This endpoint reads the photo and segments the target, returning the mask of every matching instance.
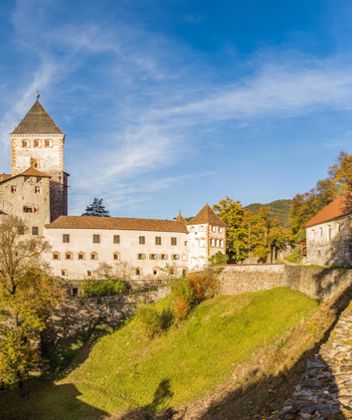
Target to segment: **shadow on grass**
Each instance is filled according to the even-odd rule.
[[[8,391],[0,391],[0,419],[13,420],[41,420],[39,419],[51,420],[102,419],[107,415],[107,413],[95,407],[89,405],[79,399],[81,394],[73,384],[63,384],[57,385],[51,382],[34,380],[29,387],[30,391],[26,397],[20,397],[18,390]]]
[[[227,420],[234,419],[238,420],[271,419],[289,420],[307,418],[342,419],[346,418],[341,410],[341,405],[337,398],[338,394],[336,382],[329,365],[317,354],[322,344],[327,341],[331,332],[336,324],[339,315],[348,305],[352,297],[352,290],[348,289],[332,306],[336,314],[335,319],[319,341],[311,348],[305,352],[301,356],[291,369],[285,371],[276,376],[268,376],[255,381],[256,371],[252,372],[253,379],[249,386],[231,391],[224,395],[220,400],[216,400],[208,406],[204,413],[194,418],[201,420]],[[294,404],[285,414],[278,415],[294,392],[296,386],[301,380],[304,373],[304,384],[307,384],[307,388],[303,387],[299,392],[298,403]],[[310,415],[314,416],[314,412],[318,407],[321,413],[325,413],[325,417],[303,417]],[[324,401],[320,404],[314,403],[316,396],[322,397]],[[324,376],[322,389],[321,382],[316,381],[318,374]],[[193,418],[186,415],[187,419]]]
[[[172,419],[174,412],[172,408],[168,406],[169,401],[173,395],[171,388],[170,379],[163,379],[159,384],[153,395],[153,400],[148,404],[143,407],[130,410],[122,415],[116,417],[112,417],[112,419],[121,420],[149,420],[156,419],[163,420]]]

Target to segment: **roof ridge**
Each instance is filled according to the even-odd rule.
[[[218,217],[214,211],[209,205],[207,202],[203,207],[197,214],[197,215],[190,220],[187,224],[188,225],[201,224],[212,224],[214,225],[226,227],[226,224]]]
[[[347,199],[348,193],[337,196],[333,201],[332,201],[316,213],[305,225],[306,228],[310,227],[336,219],[341,217],[346,216],[351,213],[352,213],[352,209],[348,206]]]

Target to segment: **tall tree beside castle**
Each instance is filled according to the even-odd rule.
[[[110,215],[109,211],[106,208],[103,203],[103,199],[94,198],[91,204],[90,204],[86,207],[85,212],[81,215],[84,216],[88,216],[109,217]]]
[[[39,334],[46,327],[46,319],[50,311],[58,302],[63,295],[63,290],[57,282],[46,272],[45,267],[41,262],[42,254],[49,249],[49,244],[38,236],[28,240],[26,235],[28,228],[19,217],[9,216],[1,219],[0,224],[0,388],[20,384],[23,393],[25,381],[31,372],[37,369],[40,362]]]

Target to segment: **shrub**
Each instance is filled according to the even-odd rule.
[[[228,256],[219,251],[216,254],[209,258],[209,262],[213,265],[223,265],[227,264],[228,258]]]
[[[114,280],[84,280],[80,285],[80,289],[84,297],[109,296],[124,293],[127,289],[126,284],[121,280]]]
[[[164,332],[169,329],[172,324],[174,318],[173,314],[170,309],[167,308],[162,310],[160,313],[152,307],[148,306],[144,306],[139,309],[137,315],[137,319],[142,326],[143,330],[149,338],[153,338],[160,335]]]
[[[193,290],[188,280],[186,279],[177,280],[173,285],[171,297],[172,298],[174,314],[177,320],[182,320],[186,318],[192,307],[194,300]]]
[[[193,291],[194,304],[195,302],[197,304],[206,299],[213,297],[216,293],[218,289],[218,281],[214,274],[213,270],[206,270],[206,271],[190,273],[187,278],[188,281]]]

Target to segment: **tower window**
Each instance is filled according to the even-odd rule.
[[[39,235],[39,228],[35,226],[33,226],[32,229],[32,235]]]
[[[22,140],[22,147],[25,147],[23,148],[28,147],[29,144],[27,140]]]
[[[11,186],[11,193],[16,193],[17,191],[17,186],[13,186],[15,185]]]
[[[51,140],[47,139],[45,139],[44,142],[44,146],[46,147],[50,147],[51,145]]]
[[[40,140],[36,139],[33,141],[33,147],[40,147]]]
[[[41,190],[39,186],[35,186],[35,194],[40,194],[41,192]]]
[[[39,163],[38,159],[32,158],[30,160],[30,166],[35,168],[39,168]]]

